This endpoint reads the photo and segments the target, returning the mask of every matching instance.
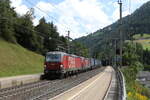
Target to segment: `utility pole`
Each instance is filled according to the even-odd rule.
[[[121,39],[117,38],[111,38],[112,40],[112,44],[115,44],[113,45],[114,47],[114,54],[113,61],[113,65],[116,69],[117,65],[117,41]]]
[[[123,47],[122,49],[123,46],[122,33],[121,29],[122,27],[121,28],[122,24],[122,0],[118,0],[118,2],[120,9],[119,8],[120,14],[120,26],[119,24],[120,27],[119,27],[120,41],[120,65],[122,68],[122,51]]]
[[[116,53],[117,49],[117,38],[114,38],[113,41],[115,43],[114,50],[115,51],[114,54],[115,54],[114,57],[114,66],[116,69],[117,63],[117,51]]]
[[[68,37],[67,35],[68,39],[68,53],[70,53],[70,42],[69,44],[70,36],[70,31],[68,31]]]

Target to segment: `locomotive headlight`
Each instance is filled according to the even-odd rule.
[[[63,65],[60,65],[60,68],[63,68]]]
[[[44,65],[44,68],[46,68],[46,65]]]

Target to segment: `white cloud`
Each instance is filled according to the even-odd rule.
[[[105,26],[111,23],[108,16],[102,9],[104,6],[97,0],[64,0],[64,1],[58,4],[59,5],[54,5],[57,7],[52,10],[50,5],[52,4],[42,2],[43,6],[48,9],[43,9],[44,11],[48,10],[50,14],[54,14],[53,13],[57,14],[58,20],[57,19],[56,23],[58,27],[58,30],[60,33],[65,35],[67,30],[70,29],[71,31],[71,36],[72,38],[76,38],[83,35],[88,32],[88,33],[96,31],[96,30]],[[45,16],[47,15],[42,14]],[[48,5],[48,7],[45,6]],[[41,5],[40,7],[42,7]]]
[[[117,21],[115,20],[119,19],[119,7],[116,1],[114,4],[113,2],[114,9],[115,9],[111,17],[112,19],[112,21]]]
[[[72,38],[77,38],[81,36],[86,35],[87,31],[89,33],[93,32],[110,24],[118,19],[119,19],[119,7],[116,1],[109,1],[107,5],[99,0],[63,0],[62,2],[55,4],[55,5],[48,2],[40,1],[33,7],[35,10],[35,14],[36,18],[33,20],[34,24],[35,25],[36,25],[40,22],[37,21],[42,17],[44,16],[45,17],[47,21],[53,21],[55,25],[57,25],[59,31],[61,35],[67,35],[67,33],[66,31],[70,30],[71,32],[71,34],[70,34]],[[22,4],[22,0],[11,0],[12,2],[11,6],[16,7],[15,11],[16,10],[20,15],[25,14],[28,10],[27,6],[26,6]],[[131,6],[132,11],[133,11],[138,7],[147,1],[150,1],[148,0],[130,0],[132,1]],[[127,5],[128,0],[125,2],[127,3],[123,3],[123,17],[129,14],[129,10]],[[106,13],[103,9],[106,9],[108,5],[112,7],[109,8],[113,7],[111,14],[110,13]],[[39,8],[43,11],[41,11],[37,8]]]
[[[37,20],[41,20],[39,19],[43,17],[47,18],[47,20],[51,17],[49,13],[53,11],[53,9],[54,9],[50,3],[48,3],[40,1],[41,2],[38,2],[34,7],[35,12],[34,10],[34,12],[36,17],[33,21],[35,26],[40,22]]]
[[[34,26],[38,25],[39,23],[39,19],[38,18],[34,18],[33,21]]]
[[[16,7],[18,7],[20,4],[21,6],[22,0],[10,0],[11,2],[11,6]]]
[[[148,1],[150,0],[131,0],[132,2],[133,3],[138,4],[142,4],[147,2]]]
[[[22,0],[10,0],[11,2],[11,6],[14,7],[15,7],[15,11],[19,14],[22,15],[26,14],[27,10],[28,12],[29,10],[27,6],[22,4]]]
[[[28,11],[30,10],[26,7],[28,6],[23,5],[19,5],[21,6],[16,7],[15,11],[21,15],[27,14],[25,13]]]
[[[52,11],[53,9],[52,5],[50,3],[42,2],[41,1],[37,3],[35,7],[36,8],[37,7],[41,9],[43,11],[47,13]]]

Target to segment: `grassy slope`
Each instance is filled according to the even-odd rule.
[[[134,35],[133,37],[135,40],[134,41],[142,44],[144,49],[148,48],[150,51],[150,35],[148,34],[144,34],[142,38],[140,34],[137,35]]]
[[[150,34],[143,34],[143,36],[139,35],[141,34],[137,34],[132,37],[135,39],[139,39],[144,38],[142,39],[146,38],[144,39],[149,38],[150,38]]]
[[[43,69],[42,67],[43,65],[43,56],[39,55],[24,48],[19,45],[12,44],[5,41],[1,39],[0,40],[0,77],[9,76],[21,75],[26,74],[41,73]]]
[[[150,39],[145,39],[147,40],[134,40],[137,42],[142,44],[144,49],[146,49],[146,48],[150,50]]]

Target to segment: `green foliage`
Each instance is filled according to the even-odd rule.
[[[137,43],[129,41],[127,42],[125,42],[123,50],[124,51],[123,56],[123,64],[128,66],[129,65],[135,64],[136,61],[142,61],[142,58],[141,58],[143,55],[143,49],[141,45]]]
[[[62,43],[63,45],[66,44],[66,41],[64,37],[59,37],[59,32],[58,34],[57,29],[55,25],[51,22],[52,23],[47,23],[45,20],[45,18],[44,18],[40,19],[40,21],[39,26],[38,24],[35,28],[38,33],[37,34],[41,37],[43,38],[43,48],[41,50],[42,53],[49,52],[47,51],[52,51],[56,50],[57,46]],[[62,40],[64,41],[61,41]]]
[[[150,71],[150,65],[145,65],[144,68],[145,71]]]
[[[15,35],[17,39],[17,42],[23,46],[24,47],[33,51],[36,51],[37,48],[39,48],[38,45],[38,41],[39,43],[38,38],[35,31],[34,30],[33,24],[30,18],[30,16],[26,15],[23,16],[18,19],[17,25],[16,23],[15,25],[15,29],[16,35]]]
[[[137,39],[139,40],[134,40],[135,43],[141,44],[144,50],[140,50],[143,52],[140,52],[144,55],[140,56],[141,60],[142,63],[146,65],[144,66],[150,65],[150,59],[149,61],[150,57],[150,38],[149,40],[150,36],[150,35],[146,34],[143,34],[143,37],[140,36],[140,34],[132,36],[136,39]],[[147,69],[147,68],[146,67],[146,69]]]
[[[144,69],[144,67],[142,63],[143,61],[143,52],[144,52],[142,47],[141,44],[135,42],[127,41],[126,41],[124,45],[123,51],[124,49],[123,57],[124,65],[129,66],[127,67],[122,69],[122,71],[125,77],[126,87],[127,93],[128,95],[127,100],[148,100],[149,97],[150,99],[150,91],[146,88],[139,84],[136,80],[136,76],[138,72]]]
[[[130,90],[131,90],[133,91],[129,91],[127,94],[127,100],[149,100],[150,98],[150,91],[146,88],[141,85],[137,82],[135,82],[135,83],[130,85]]]
[[[140,43],[146,51],[147,48],[148,49],[150,50],[150,39],[140,39],[138,40],[134,40],[134,42]]]
[[[136,61],[137,62],[132,63],[129,67],[124,69],[125,70],[122,70],[126,79],[126,82],[129,87],[131,83],[132,85],[134,82],[135,79],[136,81],[136,76],[139,71],[143,70],[143,66],[140,62]],[[128,88],[127,86],[127,91],[130,91],[130,87]]]
[[[72,53],[78,55],[78,56],[89,57],[89,51],[84,45],[79,42],[72,42],[71,54]]]
[[[141,63],[140,65],[139,61],[138,63],[135,63],[135,65],[132,65],[126,68],[122,69],[122,71],[125,77],[126,85],[127,94],[128,94],[127,100],[136,100],[134,99],[138,96],[135,94],[139,94],[147,97],[150,98],[150,93],[149,89],[146,88],[136,81],[136,75],[138,71],[142,70],[143,67]],[[133,93],[132,94],[132,95],[129,94]],[[143,99],[146,100],[148,99]]]
[[[11,42],[16,43],[16,38],[15,40],[14,33],[15,35],[13,28],[13,21],[9,21],[12,20],[14,20],[16,18],[16,14],[12,8],[10,8],[9,2],[10,4],[9,0],[1,0],[0,3],[0,13],[1,11],[0,16],[0,37],[2,37],[6,40]]]
[[[143,63],[146,65],[150,65],[150,50],[146,49],[147,50],[144,50],[143,55],[142,59],[143,57]]]
[[[128,95],[127,100],[135,100],[135,98],[146,98],[150,98],[150,91],[146,88],[139,84],[136,80],[136,76],[138,72],[144,69],[144,66],[138,61],[136,61],[127,67],[123,69],[122,70],[123,73],[125,77],[126,87],[126,88]],[[141,99],[143,100],[147,100],[149,99]],[[132,92],[132,96],[131,94]],[[138,99],[140,100],[142,100],[140,99]]]

